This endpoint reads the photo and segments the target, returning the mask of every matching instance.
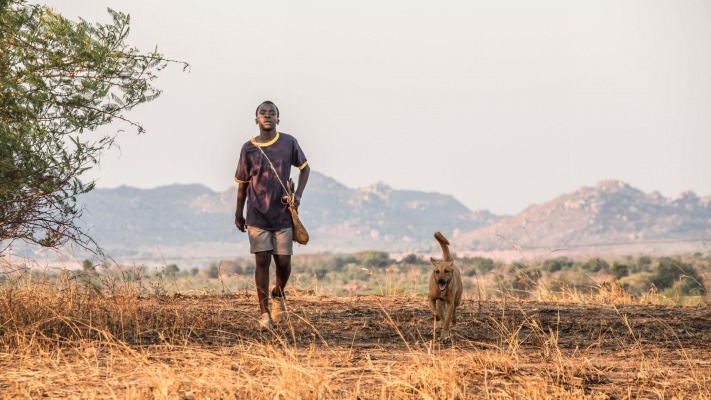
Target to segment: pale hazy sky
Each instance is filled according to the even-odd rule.
[[[671,198],[688,189],[700,195],[711,195],[711,2],[705,0],[511,1],[502,0],[422,1],[405,0],[311,1],[52,0],[45,3],[70,18],[109,23],[106,7],[131,14],[131,32],[127,41],[148,52],[156,46],[166,57],[190,62],[192,71],[184,74],[177,65],[165,71],[155,84],[165,92],[157,101],[137,107],[128,116],[142,123],[149,133],[137,137],[131,130],[118,138],[122,150],[106,153],[96,174],[99,187],[115,187],[122,184],[146,188],[173,183],[202,183],[219,192],[231,187],[241,144],[258,133],[253,112],[262,100],[271,99],[281,108],[280,130],[297,136],[313,169],[355,189],[381,181],[395,188],[450,193],[470,208],[510,214],[604,179],[620,179],[646,192],[657,191]]]

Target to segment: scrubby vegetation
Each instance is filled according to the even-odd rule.
[[[711,398],[710,348],[711,316],[708,306],[658,306],[663,302],[688,304],[690,297],[706,302],[704,282],[708,261],[699,256],[659,258],[633,257],[621,260],[572,261],[564,258],[535,263],[503,264],[484,259],[458,259],[469,282],[452,342],[439,342],[421,292],[430,266],[417,256],[407,256],[397,263],[384,254],[368,252],[345,256],[325,254],[297,257],[297,272],[288,292],[290,313],[286,322],[272,331],[256,331],[256,297],[251,287],[253,265],[246,259],[211,264],[205,268],[184,270],[172,263],[157,270],[82,263],[80,270],[44,271],[3,263],[0,287],[0,398],[187,399],[228,398],[272,399],[369,398],[393,399],[558,398],[562,399]],[[344,290],[349,293],[341,297],[326,294]],[[659,291],[649,289],[669,284]],[[355,281],[363,287],[347,286]]]
[[[461,270],[465,291],[481,299],[512,298],[527,300],[553,301],[604,295],[612,290],[622,292],[632,300],[664,304],[687,305],[707,305],[711,300],[707,288],[711,273],[711,259],[700,254],[654,257],[645,255],[608,258],[573,259],[566,256],[541,260],[525,260],[508,263],[482,257],[454,257]],[[311,293],[342,296],[365,295],[390,295],[425,296],[431,265],[429,259],[413,254],[394,260],[388,253],[377,251],[366,251],[353,254],[335,254],[325,253],[294,256],[290,285]],[[84,259],[80,268],[69,265],[60,270],[27,265],[14,265],[13,271],[52,281],[68,279],[89,284],[93,287],[104,288],[115,286],[117,282],[135,282],[143,295],[182,293],[237,293],[253,290],[254,261],[252,257],[215,261],[201,267],[182,268],[173,263],[154,268],[136,265],[96,264]],[[8,279],[8,273],[0,274],[0,283]]]
[[[624,292],[631,298],[668,304],[691,305],[707,304],[711,299],[706,289],[707,280],[711,278],[711,261],[701,254],[655,257],[645,255],[608,258],[575,259],[564,257],[550,258],[542,260],[525,260],[509,263],[482,257],[454,257],[461,270],[465,289],[483,299],[506,297],[536,300],[553,300],[558,297],[599,295],[614,288]],[[431,265],[429,259],[413,254],[394,260],[388,253],[377,251],[366,251],[353,254],[326,254],[296,255],[293,260],[292,284],[302,289],[325,295],[399,295],[416,296],[425,294]],[[215,261],[201,268],[194,267],[182,269],[174,263],[157,268],[94,265],[85,259],[81,270],[61,272],[77,279],[95,281],[116,280],[141,281],[147,293],[158,292],[168,293],[194,291],[231,293],[252,290],[255,265],[252,257]],[[33,269],[35,275],[42,274],[56,280],[60,272]]]

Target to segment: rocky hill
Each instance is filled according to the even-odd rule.
[[[672,200],[657,193],[645,193],[619,181],[603,181],[593,187],[585,187],[542,204],[532,206],[515,216],[497,216],[485,210],[471,211],[449,194],[396,190],[383,183],[356,189],[349,188],[322,174],[312,171],[307,192],[300,210],[302,219],[311,234],[311,243],[299,252],[381,250],[393,253],[427,253],[439,251],[431,235],[439,229],[452,239],[454,250],[460,254],[484,254],[503,250],[546,249],[552,251],[578,249],[585,250],[607,244],[615,245],[644,244],[658,247],[659,243],[691,243],[695,246],[705,246],[701,239],[711,239],[711,197],[699,197],[689,191]],[[236,188],[217,193],[202,185],[172,185],[153,189],[139,189],[128,187],[95,190],[82,198],[86,208],[83,222],[93,236],[115,256],[147,257],[154,256],[217,257],[246,253],[246,237],[233,226]]]
[[[518,247],[531,249],[540,248],[556,251],[575,249],[592,249],[602,247],[644,246],[647,252],[655,248],[677,246],[684,249],[684,243],[691,243],[703,247],[703,240],[711,240],[711,196],[701,198],[690,192],[683,193],[674,199],[666,198],[657,192],[645,193],[621,181],[610,180],[601,182],[593,187],[583,187],[573,193],[565,194],[543,204],[531,206],[519,214],[502,219],[484,228],[460,233],[456,240],[464,247],[482,249],[513,248]]]

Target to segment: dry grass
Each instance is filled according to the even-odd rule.
[[[601,288],[594,298],[571,291],[565,294],[540,293],[537,302],[505,298],[484,301],[473,295],[465,299],[451,344],[434,341],[433,326],[424,298],[395,296],[334,297],[298,292],[289,293],[290,319],[272,332],[255,332],[257,312],[255,294],[145,296],[135,283],[105,282],[99,291],[93,283],[67,277],[52,282],[23,275],[0,284],[0,398],[155,399],[364,399],[462,399],[469,398],[516,399],[711,398],[711,310],[707,307],[666,307],[636,302],[618,287]]]

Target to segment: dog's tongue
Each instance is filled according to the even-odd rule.
[[[447,284],[445,283],[439,283],[438,286],[440,290],[440,291],[444,291],[446,288]]]

